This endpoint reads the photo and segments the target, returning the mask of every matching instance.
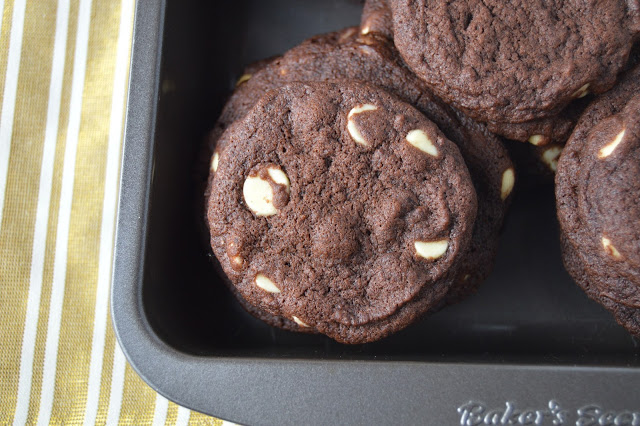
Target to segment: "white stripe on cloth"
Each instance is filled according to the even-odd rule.
[[[178,408],[177,417],[176,421],[175,426],[187,426],[189,421],[190,415],[191,414],[190,410],[184,407],[180,406]]]
[[[119,418],[120,414],[125,381],[125,372],[126,362],[125,357],[119,345],[115,344],[112,371],[111,386],[108,411],[106,425],[115,425],[119,423]]]
[[[10,35],[8,54],[5,78],[2,107],[0,118],[0,229],[2,226],[2,222],[6,187],[13,129],[16,97],[20,65],[25,12],[26,6],[26,0],[16,0],[13,6],[12,25]]]
[[[53,275],[44,359],[41,398],[38,419],[38,425],[49,425],[53,404],[60,331],[65,288],[69,231],[75,173],[75,168],[82,109],[83,92],[85,80],[91,13],[91,0],[81,0],[79,7],[70,102],[69,122],[68,123],[58,215]]]
[[[56,144],[57,143],[65,60],[70,5],[68,0],[60,0],[58,3],[48,102],[47,116],[38,194],[28,296],[24,331],[22,343],[16,411],[14,419],[14,425],[21,425],[26,424],[32,383],[33,363],[43,281],[43,276],[53,175]]]
[[[89,426],[95,424],[95,418],[98,410],[105,341],[108,318],[109,295],[115,222],[118,188],[118,175],[120,160],[122,134],[126,96],[126,80],[129,62],[130,43],[132,30],[132,18],[134,6],[134,0],[123,0],[121,5],[120,24],[117,44],[115,73],[113,85],[107,157],[100,237],[98,275],[92,344],[84,425]]]
[[[155,404],[153,421],[152,426],[164,426],[166,421],[168,410],[168,405],[169,401],[161,395],[157,393]]]

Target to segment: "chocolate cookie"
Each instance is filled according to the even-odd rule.
[[[353,27],[342,31],[314,37],[289,51],[263,69],[255,73],[237,89],[227,104],[212,135],[212,139],[233,120],[243,115],[264,92],[292,81],[357,80],[372,83],[397,96],[402,100],[413,105],[438,126],[448,139],[458,146],[469,168],[478,196],[478,219],[465,265],[456,280],[460,284],[453,287],[451,301],[459,300],[465,293],[471,291],[488,276],[491,271],[498,245],[499,235],[509,196],[514,183],[514,169],[504,146],[481,125],[476,123],[463,114],[448,107],[432,95],[422,82],[405,67],[390,42],[376,34],[362,35]],[[219,144],[219,150],[226,143],[223,139]]]
[[[602,303],[613,312],[617,319],[631,331],[638,334],[637,321],[634,327],[629,327],[630,310],[640,311],[640,210],[640,66],[628,71],[614,89],[595,100],[586,110],[560,157],[556,179],[556,194],[558,213],[565,248],[563,255],[568,269],[576,281],[593,298]]]
[[[581,0],[468,0],[444,1],[386,0],[392,13],[394,42],[407,64],[440,97],[481,121],[518,123],[550,116],[559,112],[572,100],[588,93],[601,93],[612,87],[618,74],[626,64],[632,44],[640,31],[640,7],[637,1],[609,0],[602,2],[585,2]]]
[[[507,139],[523,142],[528,142],[537,146],[553,144],[558,145],[564,145],[571,133],[580,115],[590,100],[590,97],[583,97],[572,102],[563,110],[552,116],[519,123],[492,121],[485,123],[488,129],[492,132]],[[385,0],[366,0],[363,9],[360,29],[362,34],[377,33],[391,39],[393,35],[391,13]]]
[[[452,284],[452,277],[469,243],[476,210],[476,194],[458,149],[444,137],[437,127],[416,110],[379,89],[363,84],[333,83],[293,83],[267,93],[244,118],[233,124],[221,138],[227,147],[222,151],[212,187],[208,214],[212,248],[229,278],[246,301],[270,314],[290,318],[343,342],[358,343],[373,340],[404,327],[426,310],[437,306]],[[419,295],[424,298],[422,304],[414,304],[406,314],[400,314]]]

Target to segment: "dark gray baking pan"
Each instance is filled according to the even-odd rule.
[[[624,331],[603,308],[588,299],[573,283],[561,265],[552,187],[518,192],[507,222],[495,271],[478,294],[378,343],[347,347],[320,336],[300,335],[270,328],[244,312],[214,274],[208,252],[202,245],[197,189],[194,179],[200,141],[215,119],[244,64],[279,53],[314,34],[358,23],[362,4],[353,0],[260,0],[210,1],[147,0],[138,2],[129,93],[112,295],[112,311],[117,337],[131,365],[148,384],[170,400],[198,411],[243,424],[413,424],[448,425],[505,424],[640,425],[640,344]]]

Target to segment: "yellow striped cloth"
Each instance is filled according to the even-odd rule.
[[[0,0],[2,15],[0,31],[0,325],[0,424],[223,424],[219,420],[176,406],[149,388],[127,364],[112,331],[109,309],[109,292],[129,62],[135,0]]]

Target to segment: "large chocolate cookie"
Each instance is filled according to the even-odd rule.
[[[601,93],[612,87],[618,74],[626,64],[633,41],[640,32],[640,7],[637,0],[609,0],[602,2],[575,0],[467,0],[445,1],[387,0],[392,15],[394,43],[409,66],[441,98],[465,111],[472,117],[484,122],[491,121],[517,123],[549,116],[558,112],[572,100],[588,93]]]
[[[338,83],[291,84],[267,93],[244,118],[233,124],[221,137],[227,145],[220,157],[211,192],[208,215],[212,247],[223,268],[239,292],[248,302],[271,314],[293,319],[341,341],[352,343],[374,340],[404,326],[443,299],[470,239],[476,208],[475,192],[459,151],[431,122],[414,109],[371,85]],[[418,295],[426,298],[419,311],[398,315]]]
[[[433,96],[420,80],[404,66],[390,42],[374,34],[360,35],[355,27],[338,32],[317,36],[292,49],[276,60],[256,72],[239,87],[228,102],[211,136],[212,141],[234,120],[244,115],[264,92],[292,81],[357,80],[372,83],[397,96],[402,100],[413,105],[438,126],[448,139],[454,142],[460,150],[470,171],[478,196],[478,218],[469,252],[456,280],[458,284],[452,290],[452,301],[457,300],[473,289],[489,275],[493,265],[508,198],[514,183],[514,169],[504,146],[481,125],[476,123],[463,114],[448,107]],[[219,149],[227,142],[220,140]]]
[[[611,91],[601,96],[588,107],[571,137],[560,158],[556,180],[556,193],[558,213],[565,246],[564,255],[565,263],[579,285],[587,290],[589,295],[604,304],[618,316],[617,310],[612,308],[617,304],[629,309],[640,310],[640,92],[640,67],[636,67],[627,73],[618,85]],[[628,311],[623,317],[629,318]],[[632,332],[639,332],[637,327]]]
[[[519,123],[514,123],[498,121],[490,121],[486,123],[488,129],[492,132],[508,139],[524,142],[529,142],[537,146],[551,144],[564,144],[570,135],[582,111],[588,103],[588,99],[584,97],[574,101],[559,113],[552,116]],[[377,33],[389,39],[393,37],[391,13],[385,0],[366,0],[363,9],[360,29],[362,34]]]

